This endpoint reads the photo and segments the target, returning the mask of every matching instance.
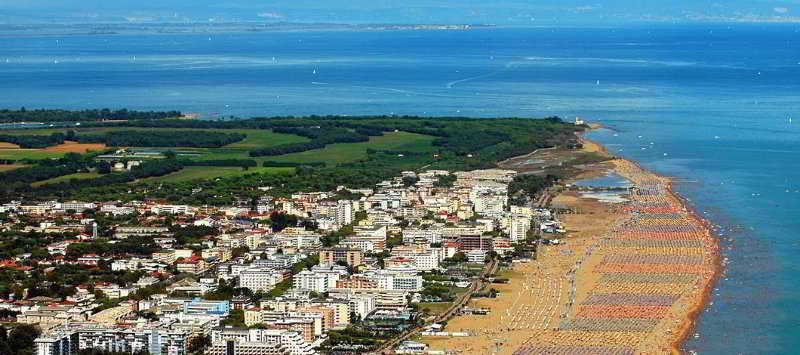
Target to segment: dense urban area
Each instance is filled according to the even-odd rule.
[[[497,296],[492,284],[508,281],[496,275],[503,267],[535,258],[537,242],[543,234],[555,236],[564,231],[552,212],[535,204],[536,195],[567,172],[568,167],[556,167],[553,175],[534,175],[496,168],[498,161],[545,147],[575,145],[574,132],[583,128],[554,118],[544,120],[508,119],[501,122],[455,118],[438,121],[412,117],[323,117],[206,121],[170,118],[181,113],[22,111],[23,117],[51,122],[50,127],[13,131],[0,137],[15,146],[5,150],[0,225],[0,314],[8,326],[0,328],[0,353],[71,354],[299,354],[421,350],[425,345],[407,339],[412,332],[438,330],[454,314],[485,312],[465,306],[469,298]],[[99,150],[73,151],[54,156],[35,156],[49,147],[100,143]],[[326,150],[366,143],[358,160],[337,160]],[[393,149],[382,149],[374,138],[392,136],[415,138]],[[231,148],[266,130],[273,144]],[[169,178],[193,166],[202,169],[195,179],[176,181]],[[214,176],[213,170],[236,169],[234,174]],[[130,147],[158,147],[162,150],[141,152]],[[315,160],[293,158],[309,151]],[[112,114],[120,119],[101,120],[95,117]],[[186,135],[174,135],[173,129],[186,129]],[[89,116],[81,126],[76,116]]]

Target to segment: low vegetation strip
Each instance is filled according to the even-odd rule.
[[[33,149],[44,148],[65,143],[66,135],[62,133],[53,133],[49,135],[18,135],[0,134],[0,142],[10,143],[19,146],[20,148]]]
[[[46,109],[29,110],[22,108],[19,110],[0,110],[0,123],[33,122],[89,122],[107,120],[151,120],[182,117],[181,111],[168,111],[160,112],[152,111],[148,112],[132,111],[125,109],[111,111],[110,109],[73,111]]]

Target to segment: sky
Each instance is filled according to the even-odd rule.
[[[0,0],[0,24],[47,23],[121,23],[190,22],[197,23],[250,22],[339,23],[351,24],[400,23],[454,23],[516,25],[581,25],[634,23],[641,22],[800,22],[800,0],[576,0],[309,0],[22,0]]]

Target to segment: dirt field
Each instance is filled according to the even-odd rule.
[[[12,143],[4,142],[0,142],[0,149],[16,149],[21,148],[17,145]]]
[[[57,153],[67,153],[71,152],[78,153],[84,153],[91,150],[96,151],[102,150],[106,148],[106,144],[84,144],[71,141],[65,141],[65,143],[40,150],[44,152]]]
[[[28,166],[26,165],[15,164],[11,164],[9,165],[0,165],[0,172],[8,171],[13,170],[24,167]]]

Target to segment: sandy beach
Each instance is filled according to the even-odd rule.
[[[652,173],[627,160],[614,159],[587,170],[575,179],[581,180],[611,171],[627,179],[634,185],[623,203],[610,203],[584,197],[579,192],[567,190],[555,197],[551,204],[573,208],[577,213],[559,215],[568,230],[563,245],[541,246],[536,260],[526,263],[516,263],[503,275],[511,278],[511,283],[491,285],[501,293],[496,299],[473,299],[471,306],[489,308],[490,314],[455,317],[449,321],[446,330],[452,332],[469,332],[471,337],[423,337],[419,339],[433,350],[445,350],[466,354],[653,354],[678,353],[680,345],[691,332],[694,318],[706,305],[709,291],[720,270],[717,245],[706,222],[687,209],[685,204],[672,192],[670,179]],[[586,140],[584,151],[604,152],[604,148]]]

